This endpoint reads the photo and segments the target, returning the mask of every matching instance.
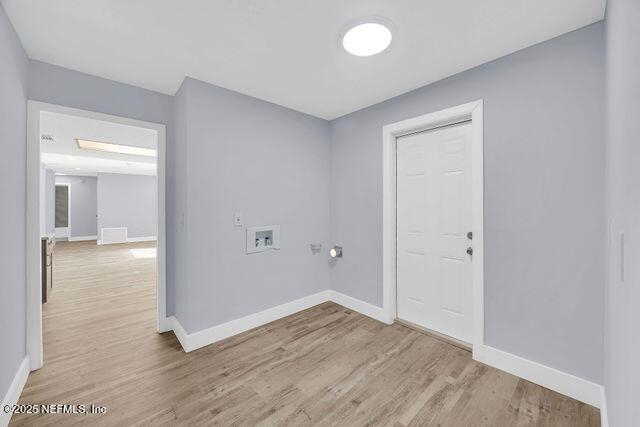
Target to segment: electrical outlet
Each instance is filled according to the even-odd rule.
[[[241,212],[237,212],[235,213],[234,214],[234,225],[237,226],[243,226],[243,216]]]

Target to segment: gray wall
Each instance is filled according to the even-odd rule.
[[[173,198],[175,204],[174,213],[176,219],[173,242],[175,246],[173,263],[174,267],[173,289],[167,289],[167,312],[175,314],[181,321],[183,327],[189,330],[189,316],[188,311],[189,289],[188,285],[189,281],[187,237],[186,233],[187,227],[186,218],[187,196],[187,154],[189,150],[189,144],[187,144],[188,132],[187,95],[190,85],[186,84],[188,80],[186,78],[174,98],[174,113],[175,144],[179,144],[180,150],[174,150],[172,162],[174,168],[172,172],[174,177]]]
[[[19,40],[1,5],[0,6],[0,141],[2,152],[0,156],[0,194],[2,198],[2,206],[0,210],[0,233],[2,237],[0,245],[0,289],[2,293],[0,300],[0,397],[4,397],[25,355],[26,312],[25,295],[25,267],[26,165],[26,111],[28,60]]]
[[[640,144],[640,122],[638,118],[640,97],[640,3],[636,0],[608,0],[606,17],[608,113],[608,213],[611,223],[611,242],[609,248],[609,271],[607,287],[605,334],[605,384],[610,425],[617,427],[636,426],[640,425],[640,346],[640,243]],[[624,280],[621,280],[621,233],[624,233]]]
[[[151,176],[103,173],[98,173],[97,184],[97,195],[98,229],[116,227],[128,227],[128,238],[145,237],[157,237],[157,226],[156,215],[157,211],[156,198],[156,176]]]
[[[184,225],[186,239],[185,268],[188,273],[186,313],[177,310],[176,315],[188,331],[196,331],[328,289],[329,281],[326,252],[313,255],[308,244],[319,241],[327,248],[329,241],[329,164],[330,158],[329,127],[326,121],[188,78],[183,84],[176,104],[177,144],[187,149],[179,174],[186,177]],[[244,212],[245,225],[281,225],[281,250],[245,255],[245,228],[234,227],[233,216],[236,211]]]
[[[55,176],[55,184],[70,183],[70,190],[71,204],[70,215],[71,237],[78,237],[97,236],[97,181],[96,177],[84,176]]]
[[[345,256],[332,269],[332,288],[378,306],[382,306],[382,127],[387,124],[479,99],[484,99],[485,265],[485,334],[487,344],[595,382],[602,382],[602,356],[604,256],[604,114],[603,25],[595,24],[341,118],[332,121],[331,176],[331,241],[345,246]]]
[[[71,107],[158,123],[170,124],[172,113],[172,97],[144,89],[98,77],[38,61],[31,60],[29,67],[29,99]]]

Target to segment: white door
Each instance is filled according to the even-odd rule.
[[[471,184],[471,124],[469,122],[397,138],[397,318],[468,343],[472,342],[472,256],[466,252],[472,245],[471,227],[472,223]]]

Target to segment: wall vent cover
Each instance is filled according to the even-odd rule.
[[[105,244],[109,244],[126,243],[128,236],[127,227],[120,227],[116,228],[101,228],[101,236],[100,243],[104,245]]]

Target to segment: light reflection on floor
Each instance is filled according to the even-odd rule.
[[[156,256],[156,249],[157,248],[154,247],[150,248],[134,248],[129,250],[129,251],[134,258],[155,258]]]

